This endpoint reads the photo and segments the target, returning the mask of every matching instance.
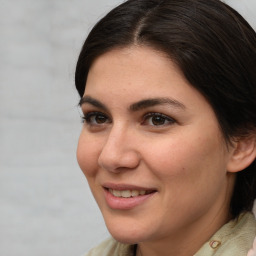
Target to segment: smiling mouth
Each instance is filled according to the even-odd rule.
[[[108,188],[107,190],[114,196],[120,198],[128,198],[142,196],[150,194],[156,192],[153,190],[117,190]]]
[[[153,198],[157,191],[156,189],[152,188],[145,188],[127,184],[113,184],[108,183],[103,185],[105,199],[107,204],[111,209],[118,210],[130,210],[139,206],[149,201],[150,203],[150,198]]]

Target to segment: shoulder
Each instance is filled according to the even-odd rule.
[[[123,244],[118,242],[112,238],[110,238],[101,243],[97,246],[84,255],[82,256],[131,256],[133,255],[132,251],[134,246],[132,245]]]
[[[223,238],[224,240],[223,252],[224,252],[226,251],[230,253],[226,255],[239,256],[246,256],[248,252],[252,247],[254,239],[256,235],[256,221],[254,215],[251,213],[244,213],[236,220],[230,223],[230,233],[227,232],[226,237],[227,238]],[[224,255],[221,249],[217,255]]]
[[[251,248],[253,244],[254,239],[256,235],[256,221],[254,215],[251,213],[244,213],[239,216],[239,218],[231,221],[222,227],[199,251],[195,256],[206,256],[210,255],[219,256],[246,256],[248,252]]]

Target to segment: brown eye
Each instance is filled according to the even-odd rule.
[[[151,123],[156,126],[159,125],[164,125],[166,121],[166,118],[159,116],[153,116],[151,119]]]
[[[95,118],[95,123],[100,124],[104,123],[108,120],[107,119],[105,116],[101,115],[95,115],[94,120]]]
[[[102,113],[98,112],[90,112],[88,113],[87,113],[83,119],[84,119],[87,124],[92,125],[101,125],[107,123],[111,122],[110,121],[106,115]]]
[[[163,126],[170,125],[176,122],[175,121],[175,120],[167,116],[160,113],[150,113],[145,116],[142,124],[144,125],[157,126]]]

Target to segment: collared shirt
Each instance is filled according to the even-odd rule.
[[[246,213],[241,213],[237,220],[232,220],[220,228],[201,248],[194,256],[246,256],[251,247],[252,247],[253,241],[256,235],[256,221],[254,215],[248,212]],[[129,245],[120,243],[115,241],[112,237],[93,249],[83,256],[134,256],[134,245]]]

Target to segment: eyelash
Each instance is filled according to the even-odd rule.
[[[155,127],[159,126],[162,127],[167,125],[174,124],[176,121],[172,118],[161,113],[154,112],[148,113],[144,116],[142,124],[145,125],[147,125],[146,122],[149,121],[149,118],[155,118],[153,117],[160,118],[159,120],[165,122],[162,124],[157,124],[159,125],[154,124],[150,124],[150,125]]]
[[[95,119],[98,115],[98,117],[102,117],[106,119],[107,120],[109,119],[108,116],[103,113],[99,112],[90,112],[86,113],[84,116],[80,117],[82,118],[82,122],[92,126],[95,125],[102,125],[99,123],[93,123],[91,119],[94,117]],[[107,123],[105,122],[103,123],[101,124],[103,124]],[[109,123],[112,121],[107,122]]]
[[[169,125],[176,123],[176,120],[172,118],[161,113],[154,112],[150,112],[143,116],[143,118],[141,124],[144,125],[149,125],[155,127],[161,127]],[[101,112],[88,112],[83,116],[81,117],[82,121],[82,123],[86,123],[87,125],[94,126],[98,126],[103,125],[107,123],[111,123],[112,121],[107,115]],[[150,118],[155,118],[154,117],[159,119],[154,121],[160,121],[160,124],[154,124],[152,119],[150,122]],[[101,120],[105,122],[100,123],[96,122],[95,118],[97,118],[98,117],[103,118],[103,120]],[[92,119],[92,118],[94,118],[94,122]]]

